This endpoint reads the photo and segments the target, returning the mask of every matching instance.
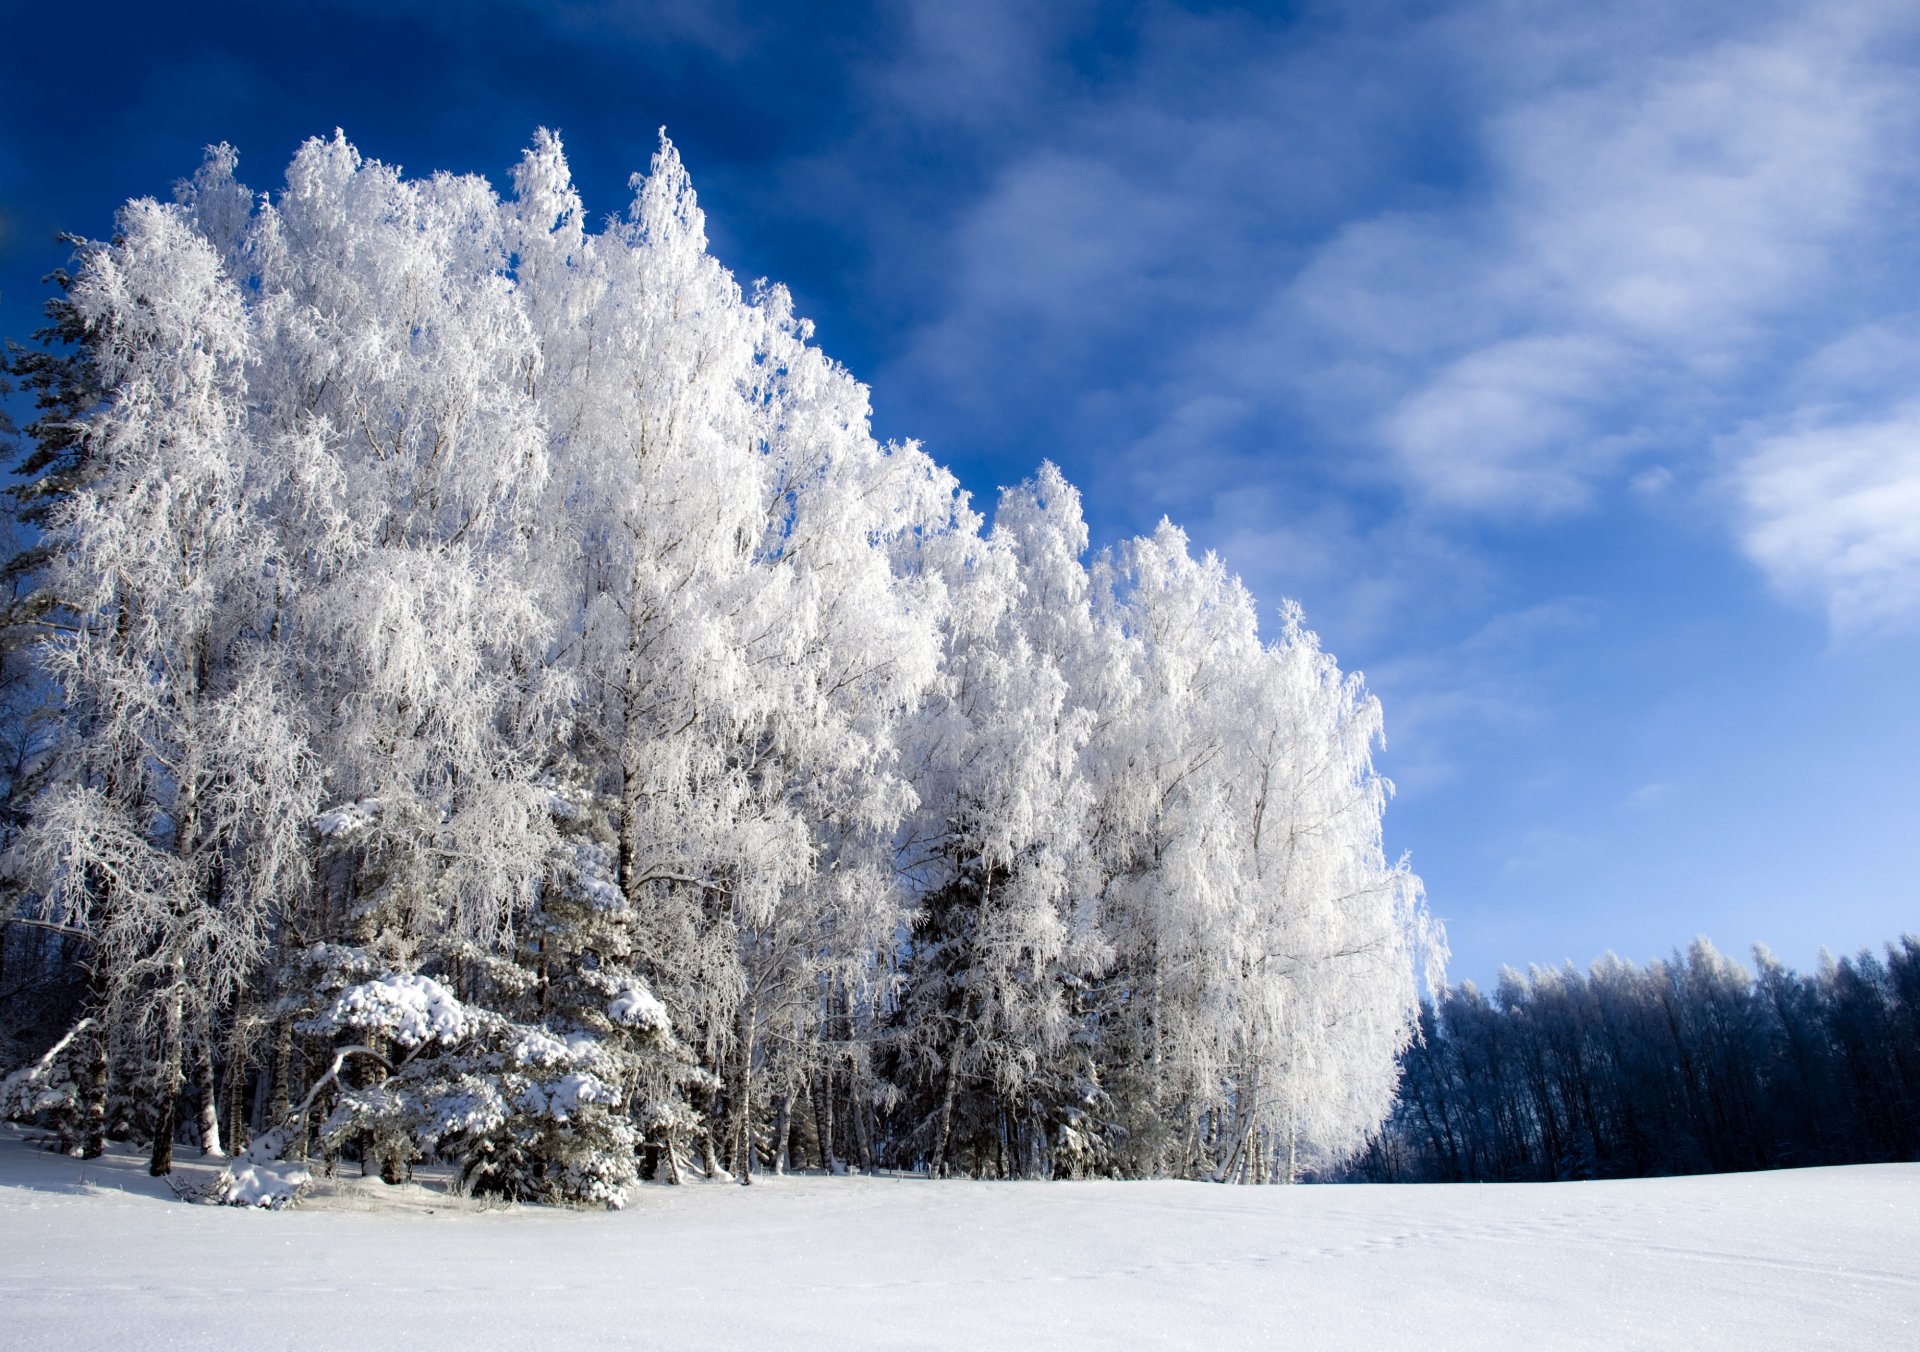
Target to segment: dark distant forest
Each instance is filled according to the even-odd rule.
[[[1920,1159],[1920,940],[1909,934],[1876,955],[1824,960],[1813,974],[1796,974],[1759,948],[1755,975],[1701,938],[1683,955],[1642,967],[1610,957],[1583,974],[1571,967],[1505,973],[1491,993],[1466,983],[1423,1005],[1418,1039],[1403,1053],[1400,1095],[1392,1115],[1343,1176],[1369,1181],[1537,1181],[1683,1174]]]

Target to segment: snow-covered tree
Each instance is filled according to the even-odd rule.
[[[60,507],[49,524],[57,546],[48,587],[76,614],[75,624],[42,646],[44,664],[67,702],[64,768],[18,850],[53,915],[93,939],[110,1021],[152,1044],[157,1112],[153,1168],[165,1172],[190,1044],[210,1059],[212,1025],[263,957],[275,906],[301,883],[301,836],[312,806],[311,763],[282,648],[270,642],[274,542],[255,506],[264,471],[251,434],[243,380],[251,333],[240,295],[210,247],[175,208],[143,200],[122,211],[118,242],[93,254],[72,293],[110,401],[88,423],[91,480]],[[202,1146],[221,1148],[209,1102]]]
[[[221,145],[168,204],[129,205],[114,244],[87,248],[58,315],[79,356],[12,359],[47,402],[17,572],[37,585],[13,621],[52,626],[31,651],[60,708],[25,786],[10,872],[34,923],[83,941],[92,982],[76,1037],[33,1061],[9,1103],[102,1126],[110,1082],[165,1169],[181,1104],[197,1103],[205,1149],[261,1134],[228,1175],[229,1200],[285,1199],[303,1141],[398,1177],[423,1152],[458,1160],[473,1186],[530,1198],[616,1202],[641,1171],[739,1176],[796,1158],[924,1161],[936,1170],[1281,1177],[1350,1148],[1386,1108],[1423,935],[1417,881],[1382,856],[1377,707],[1290,613],[1264,646],[1243,588],[1169,525],[1089,566],[1079,497],[1053,465],[1000,497],[991,530],[922,450],[873,439],[866,389],[821,352],[781,286],[742,287],[712,255],[686,168],[665,137],[625,216],[592,231],[557,137],[541,131],[516,168],[507,200],[476,176],[409,179],[338,135],[301,146],[278,192],[255,195]]]
[[[1095,1090],[1083,1049],[1071,1045],[1078,991],[1097,959],[1074,912],[1085,888],[1088,791],[1078,763],[1092,717],[1075,703],[1059,649],[1087,601],[1077,500],[1050,464],[1038,479],[1002,494],[993,532],[947,554],[948,622],[940,680],[912,726],[911,756],[920,805],[901,841],[901,864],[921,892],[918,911],[903,959],[906,984],[898,1010],[897,1051],[917,1109],[914,1138],[935,1172],[947,1170],[957,1129],[978,1154],[983,1136],[1006,1167],[1019,1174],[1051,1168],[1051,1146]]]
[[[1127,1169],[1251,1178],[1292,1177],[1302,1155],[1339,1157],[1359,1144],[1392,1103],[1397,1061],[1416,1019],[1415,967],[1439,959],[1414,877],[1383,858],[1379,825],[1388,787],[1372,769],[1371,752],[1379,734],[1379,706],[1336,668],[1290,608],[1278,641],[1262,646],[1245,589],[1214,558],[1192,559],[1183,534],[1165,522],[1154,535],[1126,543],[1097,568],[1098,615],[1118,643],[1125,677],[1108,681],[1123,693],[1100,724],[1088,756],[1096,785],[1095,848],[1104,872],[1103,927],[1115,959],[1101,986],[1099,1038],[1110,1084],[1127,1111]]]

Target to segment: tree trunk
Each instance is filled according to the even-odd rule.
[[[249,1097],[250,1078],[247,1074],[247,1055],[236,1026],[236,1032],[229,1045],[225,1103],[225,1144],[231,1153],[238,1154],[245,1148],[251,1135]]]
[[[268,1118],[272,1073],[270,1067],[259,1067],[254,1072],[251,1099],[247,1114],[248,1134],[265,1130],[277,1122],[284,1120],[285,1113],[278,1119]]]
[[[86,1055],[83,1074],[79,1082],[78,1116],[79,1120],[78,1138],[70,1152],[79,1158],[92,1159],[100,1157],[104,1150],[104,1130],[109,1083],[109,1062],[106,1027],[98,1025],[92,1032]]]
[[[869,1175],[876,1173],[876,1161],[874,1145],[874,1124],[871,1094],[859,1092],[848,1107],[854,1123],[857,1146],[860,1152],[862,1170]]]
[[[202,1038],[201,1055],[199,1059],[200,1083],[199,1130],[201,1156],[206,1157],[224,1157],[227,1152],[223,1147],[218,1108],[218,1093],[211,1035]]]
[[[664,1155],[667,1172],[667,1181],[670,1185],[679,1186],[683,1181],[679,1161],[676,1134],[671,1126],[666,1129],[665,1138]]]
[[[638,905],[640,886],[637,880],[639,812],[644,784],[644,751],[639,729],[639,693],[643,679],[642,670],[641,635],[635,614],[629,612],[628,648],[621,697],[621,713],[619,818],[616,835],[616,884],[630,905]],[[637,575],[630,583],[629,597],[637,604],[639,585]]]
[[[738,1081],[735,1165],[740,1184],[744,1186],[751,1184],[754,1161],[754,1139],[751,1089],[753,1044],[757,1019],[757,1001],[750,987],[746,997],[742,1002],[739,1015]]]
[[[958,1040],[950,1050],[947,1065],[945,1069],[943,1091],[934,1147],[929,1162],[929,1171],[932,1177],[945,1178],[948,1172],[947,1161],[951,1132],[952,1117],[957,1095],[958,1079]]]
[[[173,1138],[176,1130],[179,1087],[173,1083],[171,1074],[163,1070],[162,1076],[163,1086],[159,1092],[160,1097],[149,1161],[150,1176],[159,1177],[170,1174],[172,1166]]]
[[[822,1169],[830,1175],[834,1173],[837,1160],[834,1147],[835,1113],[835,1102],[832,1070],[830,1064],[821,1073],[819,1080],[818,1103],[816,1110],[816,1124]]]
[[[175,957],[170,972],[176,986],[164,997],[167,1003],[162,1035],[163,1047],[161,1070],[157,1079],[158,1111],[149,1164],[150,1176],[160,1177],[170,1173],[179,1101],[185,1080],[182,1039],[184,1018],[183,1001],[180,985],[185,980],[183,959]]]
[[[268,1105],[269,1121],[277,1123],[285,1119],[291,1111],[290,1080],[293,1029],[291,1017],[283,1017],[277,1022],[275,1051]]]
[[[784,1091],[775,1096],[773,1103],[773,1118],[772,1139],[770,1144],[771,1170],[776,1177],[784,1176],[787,1171],[792,1120],[792,1094],[788,1091]]]
[[[709,1179],[718,1178],[723,1171],[717,1153],[715,1136],[721,1124],[721,1090],[714,1086],[706,1092],[707,1108],[705,1127],[702,1136],[702,1158],[704,1172]]]
[[[947,1176],[952,1117],[959,1083],[959,1064],[972,1008],[973,993],[970,987],[963,998],[962,1006],[948,1054],[934,1149],[929,1164],[929,1175],[940,1179]]]

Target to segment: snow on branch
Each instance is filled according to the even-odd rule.
[[[415,1048],[429,1042],[457,1043],[473,1029],[473,1019],[457,998],[432,977],[413,973],[389,975],[353,986],[340,994],[326,1013],[304,1025],[311,1031],[322,1032],[337,1029],[349,1029],[387,1039],[404,1048]]]

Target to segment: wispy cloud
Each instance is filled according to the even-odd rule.
[[[993,127],[960,169],[971,185],[930,239],[876,224],[875,272],[899,274],[938,259],[877,384],[923,409],[945,409],[985,456],[1040,447],[1113,499],[1181,514],[1203,539],[1224,538],[1234,523],[1208,519],[1224,485],[1257,460],[1284,513],[1305,528],[1357,485],[1385,491],[1375,510],[1401,520],[1539,519],[1647,494],[1694,494],[1786,589],[1849,614],[1920,614],[1920,590],[1902,569],[1876,562],[1870,601],[1835,568],[1786,563],[1759,524],[1788,453],[1774,442],[1735,495],[1714,497],[1730,427],[1807,418],[1792,402],[1798,368],[1844,333],[1880,322],[1889,303],[1884,263],[1920,190],[1913,154],[1920,96],[1910,77],[1919,15],[1895,5],[1664,7],[1621,2],[1568,13],[1485,0],[1424,20],[1323,9],[1285,27],[1149,7],[1127,62],[1090,72],[1071,58],[1095,11],[1067,9],[1042,24],[997,7],[965,25],[940,8],[909,7],[898,54],[866,83],[879,126]],[[1830,494],[1857,534],[1853,556],[1898,557],[1882,515],[1859,510],[1860,476],[1799,475],[1800,490]]]
[[[1401,748],[1389,759],[1395,781],[1405,793],[1422,794],[1457,785],[1468,770],[1504,760],[1498,752],[1517,739],[1548,731],[1554,715],[1540,683],[1541,673],[1555,665],[1554,651],[1596,623],[1595,606],[1583,597],[1563,597],[1492,615],[1458,643],[1389,661],[1367,673],[1373,686],[1388,703],[1390,748]]]
[[[1663,781],[1654,781],[1639,786],[1629,792],[1626,798],[1626,805],[1630,810],[1641,811],[1650,810],[1671,799],[1675,792],[1674,785]]]
[[[1059,0],[1043,6],[988,0],[959,5],[943,0],[911,0],[895,8],[901,32],[893,58],[877,67],[870,76],[875,94],[886,104],[914,122],[955,124],[972,129],[985,129],[1016,120],[1048,97],[1060,76],[1055,45],[1085,22],[1091,7],[1086,0]]]
[[[1381,436],[1412,486],[1429,500],[1446,506],[1560,509],[1583,503],[1592,478],[1618,456],[1629,440],[1600,430],[1603,411],[1639,363],[1631,349],[1608,337],[1592,333],[1560,335],[1542,333],[1490,343],[1445,364],[1398,401],[1379,423]]]
[[[1878,419],[1817,424],[1760,439],[1735,470],[1736,488],[1744,511],[1743,544],[1782,589],[1823,600],[1842,635],[1910,620],[1920,600],[1920,404],[1907,403]]]
[[[1543,875],[1550,877],[1565,871],[1571,861],[1593,854],[1594,842],[1576,833],[1548,828],[1535,828],[1524,833],[1501,862],[1501,872],[1508,877]]]
[[[1911,173],[1888,155],[1913,125],[1917,108],[1902,71],[1876,54],[1888,35],[1886,16],[1858,10],[1845,22],[1818,16],[1728,26],[1736,30],[1659,52],[1595,50],[1600,71],[1553,81],[1491,106],[1473,130],[1481,171],[1439,208],[1420,216],[1392,213],[1344,227],[1295,281],[1295,319],[1330,351],[1326,365],[1351,384],[1353,367],[1372,370],[1367,402],[1385,406],[1370,426],[1413,493],[1440,507],[1553,512],[1581,505],[1637,454],[1651,448],[1699,457],[1708,447],[1701,430],[1729,404],[1769,404],[1779,366],[1835,322],[1833,290],[1847,290],[1847,253],[1873,234],[1885,179]],[[1515,45],[1553,73],[1568,64],[1564,43],[1541,55],[1523,32]]]

